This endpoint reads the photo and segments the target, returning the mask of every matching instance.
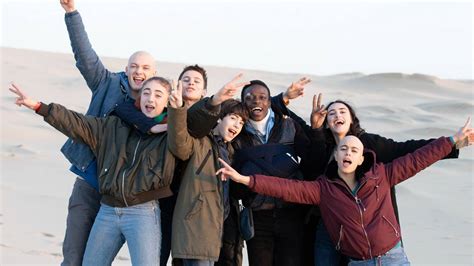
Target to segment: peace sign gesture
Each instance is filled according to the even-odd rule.
[[[172,80],[172,85],[171,92],[169,98],[169,106],[173,108],[179,108],[183,106],[182,91],[182,82],[180,79],[176,85],[176,81]]]
[[[12,82],[9,88],[10,91],[17,95],[17,97],[15,101],[15,104],[21,107],[22,105],[27,107],[30,109],[34,110],[38,107],[40,103],[30,98],[21,90],[19,86],[13,83]]]
[[[473,144],[474,142],[474,132],[473,128],[470,127],[471,119],[469,116],[464,126],[461,128],[459,130],[453,137],[457,149],[460,149]]]
[[[304,77],[302,78],[301,78],[297,81],[292,83],[283,94],[283,100],[287,103],[291,100],[303,95],[304,93],[304,86],[311,82],[311,79],[307,78],[308,77]]]
[[[311,116],[311,127],[314,129],[321,128],[324,122],[327,112],[324,105],[321,105],[322,98],[322,94],[320,92],[317,97],[317,95],[313,95],[313,100]]]

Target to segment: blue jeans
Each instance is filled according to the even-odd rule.
[[[63,245],[63,256],[64,258],[61,264],[63,266],[78,266],[82,265],[83,258],[88,238],[95,219],[100,207],[100,202],[101,196],[97,190],[82,179],[76,178],[71,195],[69,200],[66,229]]]
[[[371,266],[386,265],[409,266],[410,264],[406,255],[403,248],[402,247],[398,247],[392,249],[385,254],[376,258],[360,261],[350,259],[349,266]]]
[[[315,256],[314,260],[316,266],[336,266],[340,265],[341,257],[340,253],[335,249],[335,246],[330,238],[329,234],[321,218],[316,233],[316,238],[314,248],[314,256]]]
[[[159,265],[160,259],[161,234],[160,217],[160,211],[158,201],[150,201],[145,203],[123,208],[113,207],[103,204],[101,206],[90,234],[87,244],[83,262],[84,265],[110,265],[120,249],[126,241],[128,245],[132,265]]]

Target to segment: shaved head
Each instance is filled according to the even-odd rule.
[[[338,146],[345,145],[350,145],[359,148],[361,151],[365,148],[360,140],[360,139],[355,136],[351,135],[347,136],[346,136],[340,141]]]
[[[125,72],[128,78],[129,84],[131,88],[133,93],[137,94],[143,85],[144,81],[156,75],[156,64],[155,60],[152,55],[145,51],[137,51],[130,56],[126,67]]]
[[[358,166],[361,165],[364,159],[363,154],[364,147],[361,141],[356,136],[351,135],[343,137],[339,143],[335,152],[335,158],[337,162],[338,166],[338,170],[340,174],[342,173],[349,174],[353,174]]]

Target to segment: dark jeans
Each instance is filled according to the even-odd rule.
[[[302,262],[302,245],[304,218],[303,213],[299,207],[278,209],[253,211],[253,215],[255,232],[255,236],[247,242],[249,266],[300,266]]]
[[[161,249],[160,262],[160,266],[166,266],[170,255],[171,249],[171,243],[172,223],[174,208],[176,204],[177,197],[177,193],[173,194],[175,195],[165,198],[159,200],[161,211],[161,222],[162,238]]]
[[[316,237],[314,254],[315,258],[315,266],[331,266],[348,265],[348,258],[342,255],[335,249],[335,245],[330,238],[329,234],[321,218],[316,233]]]
[[[64,258],[61,265],[82,265],[83,257],[90,232],[97,214],[100,208],[100,202],[101,196],[97,190],[96,190],[85,181],[77,177],[69,201],[66,231],[63,246],[63,254]]]
[[[224,222],[223,241],[219,256],[219,260],[215,264],[215,266],[242,266],[242,256],[243,240],[240,235],[238,223],[238,215],[237,211],[238,209],[238,205],[234,206],[231,205],[231,209],[229,215]]]

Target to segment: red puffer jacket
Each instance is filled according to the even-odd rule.
[[[315,181],[298,181],[259,175],[251,176],[249,187],[255,192],[281,198],[286,201],[299,203],[319,205],[324,222],[333,242],[341,253],[351,257],[364,260],[382,255],[391,249],[400,239],[400,227],[395,217],[390,196],[390,188],[414,175],[444,157],[451,152],[452,144],[448,138],[442,137],[432,142],[410,154],[399,158],[388,164],[375,164],[375,153],[369,151],[364,154],[365,162],[355,172],[360,172],[359,187],[354,195],[346,184],[337,174],[337,165],[328,170],[327,176],[322,176]]]

